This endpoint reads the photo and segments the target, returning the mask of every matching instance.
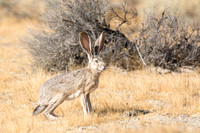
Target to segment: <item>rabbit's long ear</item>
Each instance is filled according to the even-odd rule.
[[[79,35],[79,39],[81,47],[87,52],[87,54],[91,56],[92,54],[91,42],[90,38],[86,32],[80,32]]]
[[[94,51],[95,55],[99,55],[100,52],[103,48],[105,40],[105,33],[104,30],[96,41],[95,44],[95,53]]]

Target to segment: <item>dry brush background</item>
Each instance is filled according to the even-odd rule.
[[[91,99],[94,110],[94,114],[86,117],[83,114],[79,98],[73,101],[65,101],[55,112],[64,118],[57,121],[49,121],[42,115],[35,117],[31,116],[38,97],[38,90],[41,84],[46,80],[52,77],[55,73],[53,74],[39,68],[32,70],[31,66],[33,61],[27,50],[22,47],[21,40],[27,33],[26,27],[34,27],[33,23],[39,24],[36,13],[43,11],[41,4],[30,0],[26,1],[21,0],[17,2],[1,0],[0,25],[0,113],[0,132],[125,132],[129,131],[136,132],[198,132],[200,129],[200,78],[198,69],[189,73],[179,73],[169,72],[166,74],[160,74],[155,71],[150,72],[147,70],[138,70],[127,72],[115,67],[111,67],[101,74],[99,88],[91,95]],[[143,11],[149,7],[153,7],[158,4],[160,12],[167,7],[176,8],[177,4],[181,7],[180,11],[190,19],[194,18],[199,20],[199,8],[200,2],[196,0],[192,2],[176,0],[177,1],[156,1],[144,0],[137,3],[133,2],[138,10],[139,17],[133,23],[135,31],[137,26],[142,20]],[[124,26],[122,30],[127,31],[128,26]],[[116,22],[113,22],[111,26],[115,27]],[[13,5],[6,2],[13,2],[15,6]],[[116,3],[121,1],[113,0]],[[5,8],[7,4],[10,6]],[[9,11],[12,9],[13,13]],[[41,9],[39,12],[39,6]],[[130,36],[132,39],[134,36]]]

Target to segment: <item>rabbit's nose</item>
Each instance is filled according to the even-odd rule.
[[[103,69],[104,71],[106,69],[106,65]]]

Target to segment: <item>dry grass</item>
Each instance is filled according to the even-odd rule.
[[[137,107],[137,108],[153,110],[154,109],[150,103],[149,99],[154,101],[158,100],[163,101],[169,105],[164,108],[160,108],[157,112],[163,114],[169,113],[176,114],[189,114],[198,113],[199,106],[198,97],[199,92],[200,88],[199,85],[200,79],[198,74],[172,74],[160,75],[156,73],[151,73],[147,71],[140,71],[128,73],[121,73],[116,70],[111,69],[105,72],[101,77],[101,82],[100,87],[105,88],[105,92],[104,96],[109,97],[111,103],[106,104],[124,108],[133,108]],[[112,101],[119,101],[113,105]],[[106,91],[108,88],[111,93],[107,92]]]
[[[159,121],[152,120],[150,127],[146,125],[146,118],[150,117],[151,114],[159,114],[164,115],[168,114],[175,116],[184,114],[193,115],[193,114],[200,115],[199,111],[200,91],[200,77],[198,73],[184,74],[172,74],[160,75],[154,72],[150,72],[145,70],[136,71],[127,73],[115,68],[110,68],[103,72],[100,78],[100,84],[98,90],[91,94],[91,99],[95,113],[84,118],[79,98],[73,101],[66,101],[56,109],[56,113],[61,116],[63,116],[63,119],[56,121],[48,121],[42,114],[35,117],[32,116],[32,112],[36,105],[38,90],[42,83],[53,76],[50,74],[42,70],[32,73],[30,68],[31,60],[26,50],[21,48],[19,38],[26,34],[25,26],[31,22],[26,20],[21,21],[11,18],[6,18],[0,21],[0,100],[0,132],[65,132],[70,131],[69,128],[76,126],[97,125],[103,123],[107,123],[122,119],[129,119],[125,117],[121,117],[121,113],[135,109],[146,109],[151,111],[150,115],[139,115],[141,129],[134,130],[130,129],[122,129],[113,125],[107,130],[104,132],[126,132],[130,131],[135,132],[178,132],[183,131],[176,125],[163,126]],[[191,132],[188,130],[183,130],[186,132]],[[155,128],[151,128],[152,125]]]
[[[94,125],[127,118],[122,118],[120,117],[122,113],[133,109],[147,109],[155,113],[164,114],[180,115],[181,114],[199,114],[200,86],[200,77],[197,73],[189,74],[174,74],[160,75],[156,73],[143,70],[131,72],[127,73],[115,68],[110,68],[101,74],[99,89],[93,93],[92,92],[91,98],[94,110],[94,114],[85,118],[83,115],[82,108],[79,99],[64,102],[56,111],[57,115],[64,116],[62,120],[54,121],[49,121],[42,115],[35,117],[32,116],[32,111],[36,105],[38,90],[42,83],[53,76],[45,71],[39,70],[35,73],[31,73],[29,66],[31,62],[27,52],[20,47],[18,38],[15,36],[22,36],[26,33],[23,27],[26,22],[21,22],[15,21],[15,23],[11,25],[9,18],[0,24],[4,31],[0,32],[0,36],[4,36],[0,41],[1,42],[0,47],[0,72],[0,115],[0,128],[1,132],[25,132],[29,131],[34,132],[47,132],[68,131],[68,128],[75,126]],[[144,117],[148,117],[148,115],[143,116],[138,116],[141,120],[141,127],[143,122]],[[153,103],[155,101],[160,101],[162,105],[157,105]],[[156,126],[157,122],[154,123]]]

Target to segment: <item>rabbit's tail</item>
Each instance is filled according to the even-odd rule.
[[[43,111],[44,111],[47,106],[42,105],[38,105],[34,110],[33,112],[33,116],[37,115]]]

